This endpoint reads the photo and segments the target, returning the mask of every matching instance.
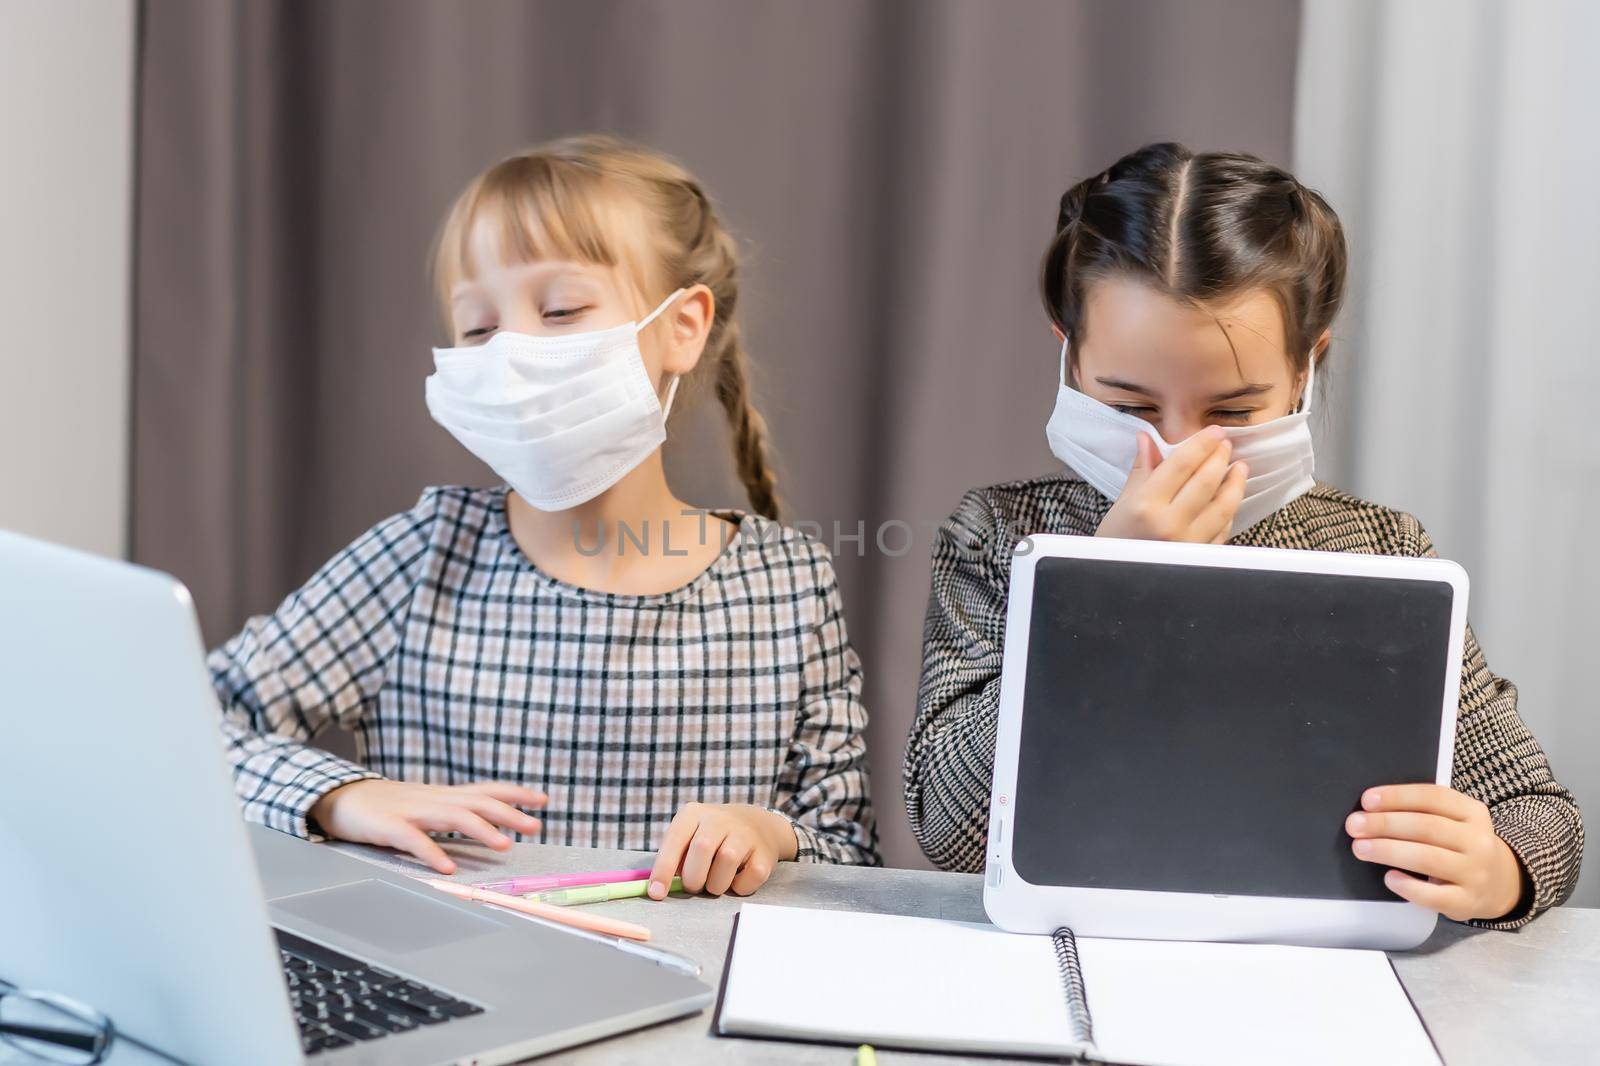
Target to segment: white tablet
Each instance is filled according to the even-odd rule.
[[[985,907],[995,925],[1017,932],[1049,932],[1065,926],[1089,937],[1267,942],[1395,949],[1413,946],[1430,935],[1436,915],[1398,898],[1383,885],[1384,868],[1355,859],[1343,824],[1367,787],[1389,783],[1450,782],[1468,583],[1465,571],[1451,561],[1037,534],[1021,542],[1013,559],[985,879]]]

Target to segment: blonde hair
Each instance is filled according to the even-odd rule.
[[[699,182],[683,167],[663,156],[605,135],[583,135],[553,141],[513,155],[483,172],[460,194],[447,217],[436,248],[433,274],[448,322],[450,295],[458,282],[469,275],[469,244],[474,225],[481,217],[498,220],[501,254],[514,261],[559,257],[629,270],[643,295],[704,284],[714,296],[713,319],[701,359],[683,385],[690,390],[709,376],[729,421],[738,471],[753,510],[775,520],[779,513],[775,477],[768,458],[768,429],[751,396],[748,361],[736,316],[738,297],[738,257],[735,241],[721,223]],[[634,252],[642,232],[652,247]]]

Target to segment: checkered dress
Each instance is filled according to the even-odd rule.
[[[1010,560],[1015,542],[1028,533],[1092,535],[1111,505],[1105,497],[1070,472],[970,491],[937,536],[932,559],[932,589],[925,624],[923,666],[918,705],[903,766],[907,814],[922,849],[939,867],[978,872],[984,865],[989,793],[994,761]],[[1514,928],[1569,897],[1577,881],[1584,837],[1580,814],[1571,794],[1554,779],[1543,751],[1517,713],[1515,686],[1490,672],[1470,627],[1465,641],[1452,786],[1488,805],[1496,830],[1521,860],[1533,887],[1527,906],[1499,920],[1472,923],[1499,928]],[[1234,544],[1411,557],[1435,555],[1431,541],[1414,517],[1357,499],[1322,483],[1230,541]]]
[[[800,859],[870,864],[879,862],[868,787],[859,661],[847,638],[838,588],[826,549],[803,535],[756,516],[725,513],[740,525],[712,566],[682,588],[658,595],[621,595],[581,589],[543,574],[522,554],[509,533],[503,489],[429,488],[413,509],[384,521],[329,561],[271,615],[257,618],[209,657],[238,794],[247,817],[298,836],[318,836],[307,814],[320,797],[343,783],[375,777],[448,785],[491,779],[530,785],[550,794],[539,842],[654,851],[677,809],[689,802],[754,804],[786,815],[795,826]],[[330,723],[354,731],[360,766],[308,745],[315,731]]]

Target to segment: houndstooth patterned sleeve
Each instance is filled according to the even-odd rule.
[[[381,775],[307,744],[318,729],[331,722],[349,728],[359,721],[381,686],[428,542],[432,501],[431,492],[412,510],[384,521],[332,558],[304,586],[287,597],[272,615],[250,618],[243,630],[211,653],[207,661],[221,706],[223,733],[236,787],[246,818],[311,840],[321,838],[307,814],[319,799],[337,786]]]
[[[973,872],[983,867],[996,738],[1009,564],[1009,543],[1001,536],[1003,523],[980,491],[969,492],[937,533],[932,555],[931,592],[925,620],[922,669],[917,712],[908,740],[903,770],[906,807],[913,832],[926,856],[941,869]]]
[[[827,549],[812,542],[809,579],[818,596],[819,617],[806,644],[803,699],[785,763],[776,782],[772,809],[790,819],[797,836],[797,860],[879,866],[876,825],[870,799],[865,733],[868,718],[862,700],[861,664],[846,632],[841,595]]]
[[[1500,929],[1516,928],[1570,897],[1577,882],[1584,842],[1583,822],[1573,795],[1554,778],[1547,756],[1517,712],[1517,690],[1511,682],[1492,673],[1470,626],[1465,639],[1451,787],[1487,805],[1496,831],[1516,855],[1526,874],[1528,887],[1522,903],[1507,916],[1492,920],[1472,920],[1469,924]],[[1436,557],[1431,540],[1414,518],[1407,517],[1407,543],[1417,555]]]

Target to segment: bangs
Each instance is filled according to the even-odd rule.
[[[561,259],[608,267],[618,266],[618,232],[625,198],[617,195],[612,181],[591,168],[575,162],[532,154],[511,157],[482,174],[458,197],[440,235],[435,260],[435,280],[441,305],[448,323],[452,290],[462,281],[474,279],[472,241],[480,221],[493,226],[497,259],[505,264]]]

